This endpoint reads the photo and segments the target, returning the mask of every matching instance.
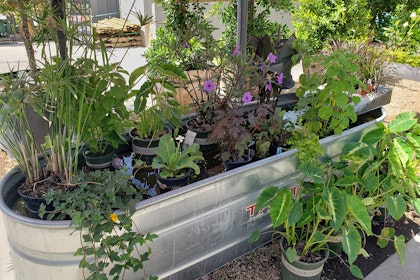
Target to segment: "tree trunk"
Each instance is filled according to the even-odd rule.
[[[60,57],[63,60],[67,58],[67,39],[62,25],[66,24],[65,23],[65,0],[50,0],[50,6],[53,11],[55,20],[56,22],[57,30],[56,32]]]
[[[29,22],[27,17],[24,11],[25,10],[23,5],[22,0],[20,0],[17,2],[19,6],[19,11],[21,19],[22,25],[22,37],[25,47],[28,59],[30,72],[31,76],[36,84],[37,84],[39,80],[38,79],[37,69],[35,57],[35,52],[32,43],[31,36],[29,30]]]

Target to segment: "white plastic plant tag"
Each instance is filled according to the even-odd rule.
[[[185,138],[183,144],[183,148],[187,148],[188,147],[192,145],[190,144],[193,144],[197,134],[196,132],[189,130],[188,130],[185,135]]]

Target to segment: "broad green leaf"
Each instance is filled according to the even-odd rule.
[[[382,248],[384,248],[388,245],[389,241],[390,240],[394,237],[395,233],[395,229],[393,228],[388,227],[384,227],[381,231],[380,235],[377,240],[377,245]]]
[[[275,197],[278,190],[278,187],[276,186],[270,186],[263,190],[257,200],[255,210],[256,211],[258,212],[259,210],[264,208],[270,205],[270,204]]]
[[[132,72],[129,78],[129,84],[131,85],[141,76],[145,74],[147,68],[146,64],[145,66],[142,66],[132,71]]]
[[[347,254],[348,258],[349,264],[351,264],[356,260],[359,253],[361,249],[361,238],[359,233],[357,229],[352,225],[347,229],[343,227],[342,228],[343,236],[342,243],[343,247],[343,251]]]
[[[347,200],[349,211],[351,214],[363,228],[368,235],[372,235],[371,225],[371,221],[366,207],[362,200],[357,196],[347,196]]]
[[[348,97],[346,94],[339,94],[335,96],[336,105],[341,108],[344,109],[344,108],[348,103],[349,98]]]
[[[401,265],[405,265],[405,261],[406,249],[405,237],[402,235],[398,236],[397,235],[394,239],[394,246],[399,257],[399,258]]]
[[[401,162],[399,158],[398,152],[393,146],[389,151],[388,156],[390,168],[394,175],[398,178],[398,177],[402,177],[403,173],[403,168]]]
[[[351,186],[355,185],[359,183],[359,179],[356,176],[352,175],[350,176],[345,176],[341,178],[335,182],[335,185],[340,186]]]
[[[293,200],[291,192],[288,188],[282,188],[284,189],[280,189],[272,203],[270,205],[270,215],[273,225],[274,228],[283,225],[284,223],[288,218],[290,212],[292,208]]]
[[[360,268],[355,265],[351,264],[353,265],[350,265],[350,272],[356,277],[360,279],[363,279],[364,278],[363,274],[360,269]]]
[[[375,199],[374,199],[371,197],[366,197],[365,199],[364,197],[362,201],[364,205],[369,206],[375,204]]]
[[[333,110],[330,106],[324,106],[320,108],[318,114],[321,119],[326,120],[327,120],[332,116]]]
[[[380,184],[379,181],[379,177],[374,174],[370,173],[366,176],[365,183],[365,189],[370,192],[374,191],[379,188]]]
[[[414,149],[418,155],[417,156],[420,154],[420,136],[417,136],[410,134],[406,137],[407,141]]]
[[[402,196],[397,194],[398,195],[390,196],[386,196],[386,206],[390,214],[395,220],[399,220],[404,214],[406,210],[406,203],[403,197]]]
[[[394,146],[399,157],[400,161],[402,164],[403,168],[406,168],[408,161],[410,158],[410,154],[412,154],[412,153],[409,147],[398,138],[397,138],[395,139],[394,140]]]
[[[368,132],[362,139],[362,143],[363,142],[369,145],[373,145],[377,143],[378,141],[382,139],[385,134],[385,131],[387,131],[383,128],[378,128]]]
[[[408,130],[412,127],[417,123],[416,114],[413,112],[404,112],[396,116],[396,118],[389,123],[388,128],[390,132],[391,133],[395,133],[402,132]]]
[[[298,202],[294,203],[289,215],[288,220],[289,224],[292,225],[296,224],[300,219],[302,215],[303,211],[303,203],[301,202]]]
[[[325,178],[322,176],[324,175],[322,170],[321,167],[311,162],[306,162],[299,165],[299,169],[301,170],[304,175],[304,176],[309,178],[315,183],[323,183],[325,182]]]
[[[338,231],[342,224],[345,216],[347,212],[345,193],[336,188],[337,187],[333,187],[328,190],[327,187],[323,193],[323,197],[327,204],[331,217],[331,224],[336,232]]]

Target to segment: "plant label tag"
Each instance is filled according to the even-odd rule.
[[[282,147],[277,147],[276,153],[277,155],[281,153],[282,153]]]
[[[185,138],[183,144],[183,148],[187,148],[193,144],[197,134],[196,132],[189,130],[186,133]]]

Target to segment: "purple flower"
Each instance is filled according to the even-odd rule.
[[[184,48],[190,48],[190,46],[188,42],[186,42],[185,41]]]
[[[232,56],[235,56],[239,54],[239,46],[235,46],[234,50],[233,51]]]
[[[272,85],[271,81],[268,81],[266,85],[266,90],[270,92],[272,91]]]
[[[251,102],[253,98],[253,95],[252,97],[251,92],[245,92],[245,93],[242,98],[242,102],[245,104],[247,104]]]
[[[113,165],[115,169],[122,169],[124,165],[124,163],[122,159],[117,157],[113,159],[115,160],[114,161]]]
[[[259,69],[262,71],[264,71],[264,70],[266,66],[265,64],[262,64]]]
[[[277,78],[278,84],[282,85],[281,84],[283,83],[283,79],[284,75],[283,73],[280,73]]]
[[[272,64],[276,63],[277,59],[277,58],[274,54],[270,52],[267,58],[268,58],[271,64]]]
[[[207,92],[210,92],[214,90],[215,89],[215,85],[212,80],[206,80],[205,82],[204,80],[204,85],[203,90]]]

